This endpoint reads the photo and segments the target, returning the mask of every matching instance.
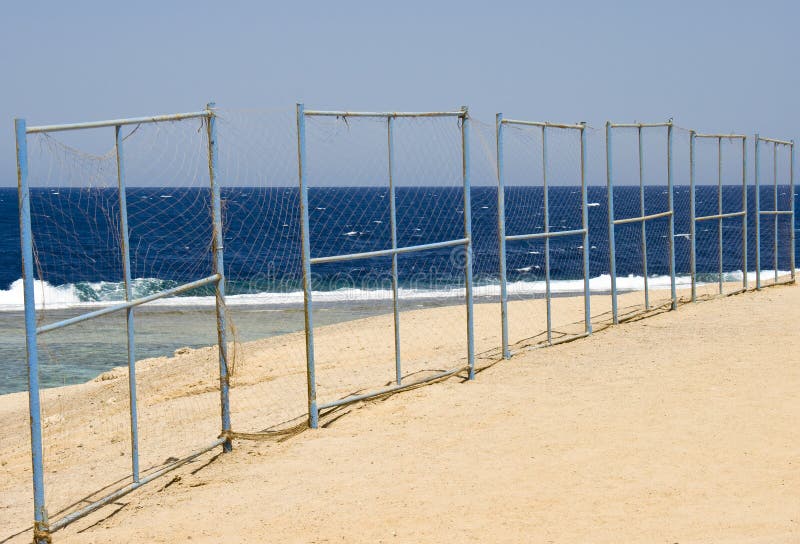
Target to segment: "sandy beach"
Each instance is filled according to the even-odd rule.
[[[284,441],[235,441],[233,454],[218,456],[216,449],[59,532],[55,542],[154,542],[265,539],[280,542],[436,542],[448,539],[469,542],[796,542],[800,537],[798,430],[800,372],[796,364],[800,341],[795,329],[800,315],[800,288],[782,286],[680,306],[676,312],[653,311],[645,320],[640,313],[618,327],[609,327],[609,296],[592,296],[594,336],[545,349],[529,349],[542,339],[544,300],[511,301],[510,315],[515,357],[499,364],[499,305],[477,304],[475,317],[479,378],[467,384],[457,377],[382,400],[354,405],[338,413],[323,430],[305,432]],[[47,504],[52,517],[104,486],[123,483],[130,466],[126,371],[117,368],[86,384],[43,390]],[[141,466],[150,470],[215,440],[219,431],[216,348],[180,349],[173,357],[138,362]],[[234,431],[249,432],[296,424],[305,413],[305,358],[302,333],[237,344],[231,403]],[[320,327],[316,331],[318,393],[321,403],[389,383],[395,373],[390,314]],[[29,542],[32,515],[26,393],[0,396],[0,542]],[[464,364],[466,327],[463,307],[405,308],[402,317],[404,370],[409,380]],[[553,300],[554,320],[561,335],[581,333],[583,300],[572,296]],[[634,292],[619,299],[624,314],[636,312],[643,295]],[[655,291],[653,301],[664,302],[665,292]]]

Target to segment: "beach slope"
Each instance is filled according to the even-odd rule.
[[[711,300],[602,330],[591,337],[551,348],[525,351],[480,373],[473,383],[454,379],[373,402],[352,406],[326,428],[306,432],[282,442],[237,441],[232,455],[208,454],[56,534],[57,542],[219,542],[223,541],[320,542],[677,542],[784,543],[800,541],[800,397],[800,335],[800,287],[791,286]]]

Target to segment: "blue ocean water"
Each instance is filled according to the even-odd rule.
[[[224,252],[229,302],[261,311],[237,315],[244,340],[302,328],[299,199],[296,187],[270,188],[224,188],[222,192],[225,229]],[[118,193],[111,189],[36,188],[31,193],[36,256],[36,277],[45,281],[52,297],[45,318],[56,319],[86,311],[75,306],[98,305],[123,298],[122,265],[119,255]],[[136,297],[211,275],[209,190],[193,188],[131,188],[127,193],[132,265]],[[309,190],[311,254],[316,257],[391,248],[388,190],[384,187],[317,187]],[[0,394],[25,390],[19,233],[16,188],[0,191]],[[384,312],[387,306],[369,303],[389,297],[391,258],[383,257],[313,266],[314,299],[339,309],[319,320],[319,324]],[[156,308],[142,307],[137,327],[138,358],[171,354],[177,347],[207,345],[214,342],[211,287],[196,290]],[[48,353],[58,366],[43,364],[42,380],[44,387],[81,382],[124,362],[124,320],[95,320],[71,336],[48,338]],[[463,195],[458,187],[398,187],[397,192],[398,247],[463,238]],[[436,303],[463,294],[463,252],[451,247],[399,256],[399,282],[406,298],[425,298]],[[472,224],[477,301],[491,301],[498,274],[496,188],[479,186],[472,189]],[[541,233],[544,223],[542,188],[509,186],[506,190],[506,234]],[[606,187],[588,187],[590,244],[590,275],[594,278],[609,274]],[[524,288],[541,283],[544,277],[544,241],[538,240],[507,243],[508,280]],[[574,280],[582,277],[582,238],[573,236],[550,240],[551,272],[556,292],[573,291]],[[553,231],[581,228],[579,188],[554,186],[549,189],[549,223]],[[641,225],[636,223],[616,226],[617,275],[641,277]],[[677,275],[689,273],[689,188],[675,186],[675,242]],[[669,274],[667,219],[658,219],[647,223],[648,275],[663,276]],[[715,281],[718,264],[716,220],[697,225],[697,267],[700,280]],[[724,271],[741,271],[741,219],[723,221]],[[640,215],[638,186],[616,186],[614,195],[616,218]],[[717,186],[697,186],[697,216],[718,214]],[[773,269],[773,217],[761,222],[762,269]],[[778,222],[778,270],[788,270],[789,221],[781,217]],[[748,270],[755,269],[754,188],[748,188]],[[665,211],[668,195],[663,187],[645,187],[645,213]],[[739,211],[742,196],[740,187],[723,187],[723,212]],[[774,208],[774,188],[761,187],[762,209]],[[778,187],[779,208],[788,209],[788,186]]]
[[[88,302],[122,297],[117,285],[122,276],[115,190],[35,189],[31,196],[39,273],[50,285],[75,285],[79,299]],[[223,190],[225,229],[225,260],[229,294],[295,291],[301,286],[299,204],[296,188],[227,188]],[[128,198],[131,221],[132,277],[152,280],[141,284],[142,294],[211,274],[208,191],[197,189],[129,189]],[[309,196],[312,257],[378,250],[390,247],[390,226],[386,188],[311,188]],[[398,247],[463,238],[462,195],[458,188],[397,188]],[[472,190],[472,225],[475,253],[473,272],[478,283],[496,280],[498,271],[496,189],[478,186]],[[458,285],[464,277],[450,247],[399,258],[399,282],[425,288],[420,271],[429,275],[431,286]],[[0,290],[6,291],[21,277],[16,189],[0,189]],[[388,257],[314,266],[315,291],[341,288],[343,280],[354,286],[370,284],[377,272],[387,272]],[[510,187],[506,189],[507,235],[542,231],[542,188]],[[593,277],[608,273],[607,199],[605,187],[589,186],[590,273]],[[534,281],[543,279],[543,241],[511,242],[507,245],[509,281]],[[550,187],[550,215],[551,230],[580,229],[581,218],[576,187]],[[580,237],[564,237],[551,240],[553,280],[581,277]],[[675,187],[676,270],[679,275],[689,272],[689,187]],[[618,225],[616,237],[618,275],[640,275],[640,225]],[[650,275],[666,275],[669,271],[666,256],[666,218],[647,223],[648,265]],[[697,224],[698,273],[717,272],[716,221]],[[723,224],[725,271],[741,270],[741,220],[728,218]],[[615,187],[616,218],[639,215],[638,187]],[[717,187],[697,186],[697,216],[717,214]],[[645,187],[645,213],[665,211],[668,197],[663,187]],[[771,219],[762,219],[762,268],[771,269],[774,232]],[[723,210],[727,212],[741,209],[741,188],[727,185],[723,189]],[[788,224],[779,223],[779,267],[788,267]],[[754,218],[749,214],[749,269],[754,270],[755,254]],[[772,207],[773,187],[761,187],[763,207]],[[755,192],[751,186],[747,201],[752,212]],[[105,281],[104,291],[89,286]],[[789,187],[779,187],[784,196]]]

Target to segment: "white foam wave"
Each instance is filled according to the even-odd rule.
[[[37,308],[61,309],[87,307],[94,308],[112,305],[125,299],[122,283],[102,282],[56,286],[36,279],[34,288]],[[335,290],[314,291],[311,297],[318,303],[388,301],[393,297],[391,289],[365,289],[350,287]],[[303,291],[266,292],[230,295],[225,298],[229,306],[267,306],[300,305],[303,301]],[[464,287],[418,288],[399,288],[399,296],[404,300],[446,299],[464,297]],[[23,309],[24,300],[23,281],[19,279],[12,283],[8,290],[0,290],[0,311],[19,311]],[[181,296],[156,300],[148,305],[168,307],[214,307],[215,301],[214,296]],[[521,296],[545,294],[546,286],[543,280],[509,282],[507,286],[508,294]],[[551,292],[558,295],[579,294],[583,292],[583,279],[551,280]],[[134,296],[139,297],[168,288],[163,280],[142,278],[134,281]],[[644,277],[635,275],[617,276],[617,288],[619,292],[644,290]],[[589,284],[592,293],[608,293],[612,287],[610,275],[604,274],[590,279]],[[474,294],[478,297],[499,296],[499,284],[493,283],[474,286]],[[648,277],[649,289],[656,290],[670,288],[670,276],[663,275]],[[734,271],[723,274],[724,281],[742,281],[742,271]],[[690,287],[690,276],[678,276],[675,281],[678,288]],[[715,273],[701,276],[700,284],[716,282]],[[762,270],[762,278],[770,279],[774,276],[774,270]],[[748,272],[748,279],[754,285],[756,272]],[[86,300],[87,289],[97,300]],[[789,271],[779,271],[780,276],[788,275]]]
[[[67,307],[82,304],[79,295],[74,285],[70,284],[59,286],[53,286],[46,282],[35,280],[35,285],[34,290],[38,308],[44,307],[46,301],[47,307]],[[24,294],[23,279],[18,279],[12,283],[8,290],[0,290],[0,310],[17,310],[22,309],[24,302]]]

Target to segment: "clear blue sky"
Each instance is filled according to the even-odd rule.
[[[90,120],[200,109],[210,99],[227,108],[290,107],[298,100],[315,107],[359,109],[424,110],[470,105],[472,115],[489,122],[498,110],[512,117],[571,122],[585,120],[598,126],[608,119],[618,121],[675,119],[679,125],[705,131],[740,131],[793,139],[798,126],[798,50],[796,36],[800,11],[797,2],[781,1],[549,2],[363,1],[247,2],[163,1],[111,2],[107,1],[5,2],[0,35],[0,71],[2,78],[0,112],[0,184],[15,184],[12,118],[25,116],[31,124]]]

